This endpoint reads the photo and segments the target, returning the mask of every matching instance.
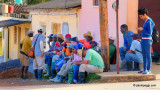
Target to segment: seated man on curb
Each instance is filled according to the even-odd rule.
[[[110,60],[110,64],[115,64],[116,62],[116,58],[115,60],[116,56],[116,46],[114,44],[114,38],[113,37],[109,37],[109,46]]]
[[[73,61],[73,64],[78,65],[80,65],[79,70],[79,83],[78,81],[79,84],[84,83],[85,83],[85,72],[90,73],[102,73],[104,68],[104,63],[102,58],[101,55],[94,50],[93,49],[89,49],[89,50],[86,51],[85,49],[83,52],[83,56],[84,58],[85,56],[84,61]]]
[[[126,62],[127,60],[127,69],[131,70],[130,69],[130,66],[128,66],[128,62],[134,61],[135,62],[139,63],[140,67],[140,70],[144,69],[143,68],[143,58],[142,54],[141,41],[137,38],[139,38],[138,34],[133,34],[132,37],[133,40],[131,46],[129,50],[126,54],[125,57]]]

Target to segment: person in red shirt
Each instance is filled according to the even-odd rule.
[[[90,31],[86,32],[88,33],[83,34],[83,35],[85,39],[79,40],[83,45],[84,43],[84,47],[86,51],[87,50],[91,48],[92,47],[90,43],[91,41],[92,43],[93,37],[94,36],[92,36]]]

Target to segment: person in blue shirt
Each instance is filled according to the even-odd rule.
[[[143,20],[144,20],[144,24],[143,27],[140,27],[136,29],[142,31],[141,34],[142,39],[141,44],[142,49],[143,61],[144,65],[143,66],[144,70],[137,73],[140,73],[147,74],[151,73],[151,66],[152,62],[151,53],[151,48],[153,40],[152,39],[153,28],[155,25],[155,24],[152,19],[148,16],[148,12],[146,8],[140,8],[139,10],[138,8],[138,13],[140,18]]]
[[[126,65],[125,60],[125,55],[126,53],[130,48],[132,41],[132,37],[131,37],[134,33],[132,31],[128,31],[128,26],[126,24],[122,24],[124,25],[121,25],[121,32],[123,35],[124,42],[124,46],[119,48],[119,51],[122,62],[121,64],[121,68],[125,66],[123,65]]]
[[[43,80],[42,75],[45,62],[44,53],[44,47],[45,37],[42,35],[43,31],[43,27],[39,27],[38,32],[33,38],[32,42],[32,46],[35,46],[34,55],[35,55],[35,59],[33,61],[33,68],[35,76],[37,80]]]

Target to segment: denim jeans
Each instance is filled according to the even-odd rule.
[[[45,56],[45,64],[48,64],[48,66],[51,66],[52,62],[52,57],[53,59],[54,54],[53,54],[49,56]]]
[[[143,60],[144,66],[143,64],[144,70],[145,71],[146,71],[149,70],[147,71],[151,70],[152,59],[151,54],[151,50],[152,42],[154,42],[150,39],[142,39],[141,44],[142,50]]]
[[[124,47],[120,47],[119,50],[120,57],[122,61],[125,59],[126,50],[125,52]]]
[[[79,69],[79,65],[75,65],[73,64],[71,68],[73,69],[73,80],[78,80],[78,75]]]

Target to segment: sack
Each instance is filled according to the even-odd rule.
[[[62,57],[61,59],[56,62],[57,67],[55,68],[57,69],[59,69],[63,66],[64,62],[63,64],[64,61]]]
[[[153,29],[152,37],[153,41],[153,45],[154,44],[159,42],[159,30],[155,29]]]
[[[33,46],[30,50],[28,54],[29,57],[31,58],[35,58],[34,52],[35,48],[35,46]]]

